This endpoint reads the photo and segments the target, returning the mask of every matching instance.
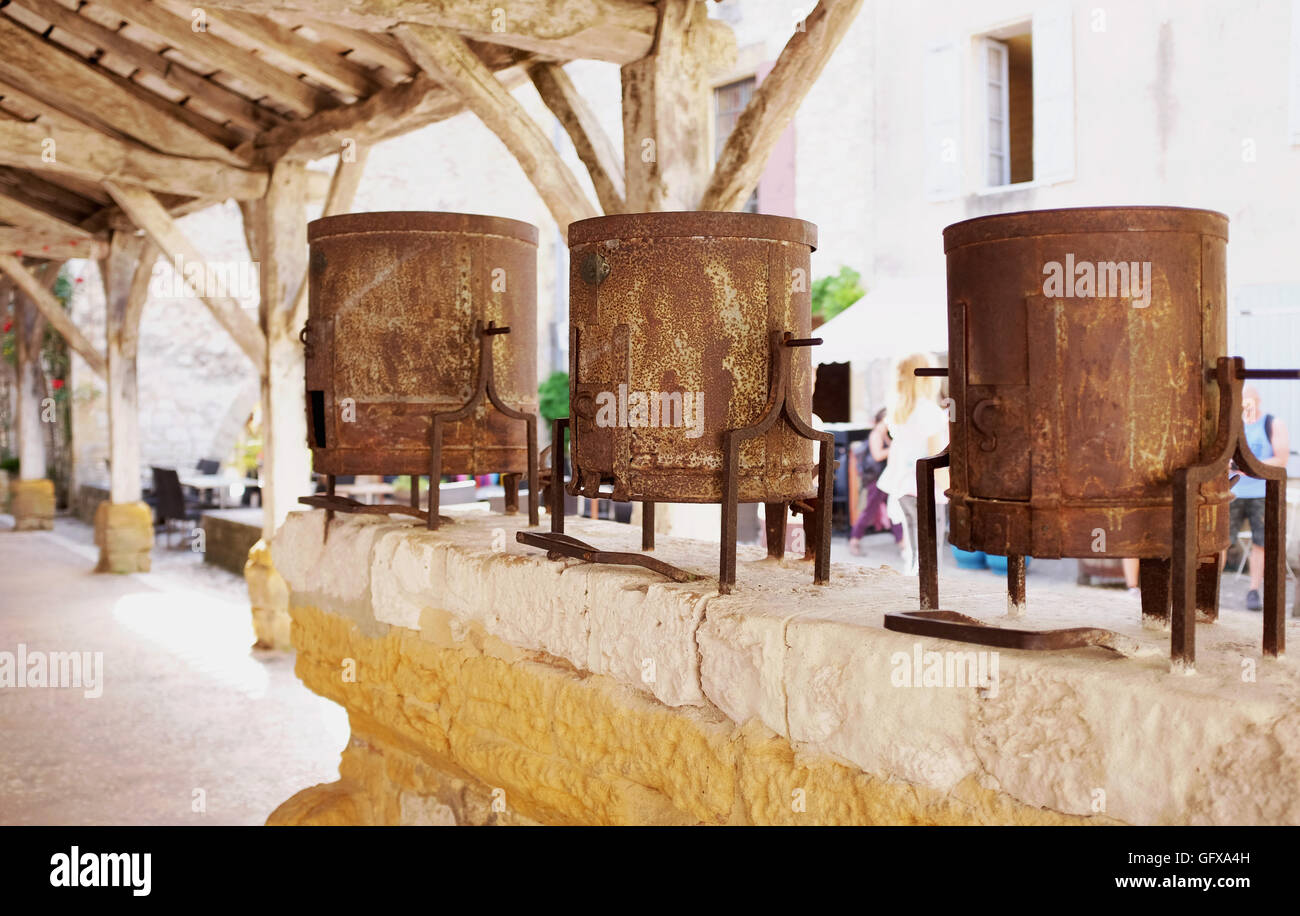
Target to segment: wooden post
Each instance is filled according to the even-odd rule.
[[[303,349],[291,320],[299,286],[305,281],[308,255],[305,208],[306,170],[302,163],[282,161],[273,166],[266,198],[244,209],[247,234],[259,265],[261,288],[260,321],[266,344],[262,375],[262,463],[263,537],[269,539],[301,497],[311,492],[310,455],[307,444]]]
[[[14,311],[17,393],[15,414],[18,440],[19,479],[11,484],[11,511],[14,517],[16,530],[52,530],[55,508],[55,494],[53,481],[47,478],[47,460],[42,400],[46,397],[40,353],[46,322],[28,295],[20,289],[15,289]]]
[[[626,211],[694,210],[709,179],[712,165],[709,142],[710,100],[709,69],[718,33],[710,27],[705,3],[692,0],[659,0],[659,22],[651,54],[621,67],[626,181]]]
[[[153,541],[152,511],[141,500],[141,472],[137,364],[139,321],[147,298],[151,272],[160,250],[150,241],[131,233],[113,232],[107,257],[99,263],[105,293],[109,430],[110,498],[96,509],[95,538],[100,554],[96,572],[142,572],[151,569],[150,553]]]
[[[18,456],[20,460],[19,480],[39,480],[46,477],[47,461],[44,431],[42,424],[42,400],[46,397],[40,353],[46,322],[29,296],[21,290],[15,290],[15,332],[16,349]]]

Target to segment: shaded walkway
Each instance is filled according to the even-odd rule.
[[[0,652],[63,651],[103,652],[103,691],[99,698],[87,698],[82,688],[0,687],[0,824],[261,824],[274,807],[305,786],[337,779],[337,761],[349,735],[341,708],[307,691],[293,675],[293,655],[250,650],[253,634],[247,603],[232,599],[232,589],[209,590],[188,581],[179,570],[119,577],[92,574],[94,549],[78,543],[80,532],[13,532],[8,517],[0,515]],[[196,789],[202,789],[207,812],[194,812]]]

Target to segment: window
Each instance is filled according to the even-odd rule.
[[[1072,13],[1069,0],[1041,0],[1031,20],[973,35],[950,34],[933,37],[924,48],[924,177],[926,198],[932,201],[952,200],[964,193],[1011,187],[1024,183],[1045,184],[1073,179],[1075,166],[1075,90]]]
[[[756,84],[756,79],[751,77],[716,88],[715,92],[715,162],[720,155],[741,114],[751,100]],[[744,212],[758,213],[758,196],[756,188],[742,208]]]
[[[1016,34],[999,33],[1002,37],[983,36],[980,45],[982,99],[984,103],[984,182],[991,187],[1031,181],[1034,177],[1034,116],[1032,38],[1029,24],[1025,23]]]

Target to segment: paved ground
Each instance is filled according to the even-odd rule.
[[[9,517],[0,515],[0,652],[77,650],[102,653],[103,696],[88,699],[83,688],[0,687],[0,824],[261,824],[276,806],[304,787],[337,779],[337,760],[349,734],[343,709],[309,692],[294,676],[292,654],[251,651],[253,636],[243,579],[201,563],[201,557],[186,550],[155,549],[154,573],[128,576],[92,575],[95,556],[88,525],[60,518],[54,532],[12,532]]]

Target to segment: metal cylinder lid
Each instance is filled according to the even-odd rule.
[[[495,235],[518,240],[531,245],[538,244],[538,229],[531,224],[503,217],[449,212],[419,211],[383,211],[334,215],[308,222],[308,243],[333,236],[373,232],[432,232],[471,233],[479,235]]]
[[[1228,217],[1220,212],[1193,208],[1154,206],[1107,206],[1103,207],[1067,208],[1007,213],[969,219],[947,226],[943,232],[945,253],[965,245],[1022,237],[1113,232],[1184,232],[1228,239]]]
[[[732,212],[693,211],[622,214],[586,219],[569,224],[568,241],[570,246],[623,238],[685,238],[706,237],[714,239],[736,238],[766,240],[804,245],[815,251],[817,246],[817,228],[814,224],[798,219],[761,214]]]

